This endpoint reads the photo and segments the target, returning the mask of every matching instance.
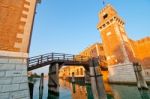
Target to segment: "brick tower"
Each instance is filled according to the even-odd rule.
[[[109,74],[109,80],[112,82],[126,83],[131,82],[136,82],[135,74],[134,72],[132,63],[129,61],[132,61],[133,54],[131,53],[133,52],[131,47],[127,36],[125,31],[124,24],[125,24],[124,22],[119,16],[114,8],[109,4],[103,8],[99,14],[99,17],[100,21],[97,26],[97,27],[100,32],[104,49],[106,58],[107,58]]]
[[[37,1],[38,0],[0,0],[0,99],[28,99],[29,97],[28,83],[27,74],[27,63],[26,58],[28,58],[28,54],[29,50],[30,42],[31,35],[33,23],[35,12]]]
[[[102,9],[99,15],[100,22],[97,27],[101,34],[102,41],[104,46],[105,53],[107,57],[108,65],[111,65],[121,63],[132,61],[133,58],[132,49],[129,43],[129,41],[125,31],[124,24],[125,24],[123,20],[120,18],[115,10],[112,6],[108,4],[105,8]]]

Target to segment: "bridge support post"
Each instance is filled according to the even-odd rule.
[[[59,76],[58,78],[59,70],[59,64],[57,63],[54,64],[49,67],[49,75],[48,88],[49,93],[54,95],[59,96]]]
[[[85,71],[85,84],[90,84],[90,72],[86,70]]]
[[[101,72],[100,74],[100,69],[98,65],[98,60],[94,58],[90,60],[89,64],[91,81],[92,90],[94,98],[95,99],[107,99],[107,96],[105,90],[103,81],[102,76]]]

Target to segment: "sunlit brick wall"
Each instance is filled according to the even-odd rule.
[[[107,64],[105,54],[103,47],[103,45],[99,43],[96,43],[92,45],[83,50],[80,54],[80,55],[92,57],[99,57],[100,65],[103,66],[107,66]]]
[[[36,4],[36,0],[0,0],[0,50],[3,51],[21,52],[28,52],[30,35],[32,29],[32,25],[34,13],[35,6]]]
[[[25,23],[21,22],[20,19],[23,16],[22,13],[24,2],[24,0],[18,0],[14,2],[13,0],[1,0],[0,3],[0,50],[16,51],[20,51],[20,48],[15,47],[15,44],[18,43],[22,42],[22,39],[21,39],[16,36],[20,34],[18,33],[23,33],[18,31],[22,31],[22,27],[23,28]]]
[[[72,77],[72,73],[74,73],[74,76],[77,77],[84,77],[85,70],[83,66],[66,66],[68,67],[64,67],[60,69],[59,73],[59,77]]]
[[[124,23],[123,21],[118,15],[114,8],[110,5],[106,5],[100,12],[99,14],[99,18],[100,22],[98,23],[97,27],[100,32],[102,40],[103,48],[104,46],[105,56],[106,54],[108,64],[111,65],[121,63],[125,62],[124,61],[124,57],[122,48],[123,46],[122,47],[122,42],[123,38],[120,36],[123,34],[125,38],[126,36],[124,29]]]
[[[147,38],[144,38],[140,40],[136,41],[130,40],[131,43],[134,50],[136,60],[141,63],[144,68],[150,68],[150,37],[145,37]]]
[[[103,48],[104,46],[105,55],[107,58],[108,65],[112,65],[122,63],[124,63],[127,59],[128,57],[130,61],[132,61],[134,60],[133,55],[133,51],[128,39],[128,37],[125,30],[125,24],[123,20],[118,14],[114,8],[110,5],[108,4],[100,11],[99,16],[100,21],[97,26],[97,28],[100,32],[100,33],[102,40]]]

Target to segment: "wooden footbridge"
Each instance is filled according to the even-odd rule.
[[[28,61],[28,71],[29,71],[43,67],[49,65],[49,75],[48,88],[50,93],[54,94],[59,95],[59,76],[58,78],[59,73],[59,69],[63,66],[83,66],[85,69],[85,77],[87,77],[89,78],[91,82],[92,88],[94,99],[107,99],[103,83],[102,75],[100,71],[100,67],[97,58],[91,58],[86,56],[76,55],[67,54],[57,53],[47,53],[49,54],[45,54],[29,58],[28,57],[27,63]],[[86,78],[85,79],[86,81]]]
[[[54,64],[55,63],[59,63],[61,65],[65,65],[65,66],[69,65],[69,66],[73,65],[80,66],[88,66],[89,57],[85,56],[77,55],[66,54],[60,53],[47,53],[49,54],[45,54],[29,58],[28,59],[28,71],[29,71],[40,68],[45,66]]]

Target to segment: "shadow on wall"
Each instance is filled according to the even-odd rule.
[[[117,45],[116,47],[112,52],[114,56],[113,62],[114,60],[115,64],[122,63],[124,62],[125,58],[123,53],[123,49],[121,48],[122,46],[121,45]],[[129,47],[129,43],[126,42],[125,45],[125,49],[127,53],[127,55],[130,61],[132,62],[136,62],[136,58],[134,58],[134,56],[130,46]]]
[[[148,69],[150,69],[150,57],[147,57],[142,60],[139,60],[139,61],[143,67],[143,68]]]
[[[113,56],[111,56],[111,60],[110,64],[114,64],[123,63],[124,61],[123,52],[120,45],[118,45],[112,52]]]

